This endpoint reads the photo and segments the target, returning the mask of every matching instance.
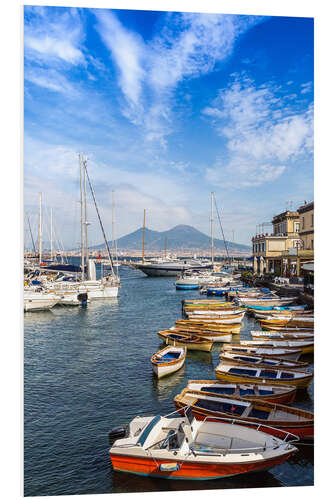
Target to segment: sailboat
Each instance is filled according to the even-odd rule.
[[[113,261],[99,212],[94,191],[89,176],[87,168],[87,160],[82,158],[82,154],[79,155],[80,175],[81,207],[81,279],[74,281],[65,281],[57,283],[55,282],[48,286],[58,292],[75,291],[80,295],[87,294],[88,300],[103,299],[113,298],[117,297],[120,284],[120,277],[114,272],[113,265]],[[99,279],[96,276],[96,267],[93,259],[89,259],[88,238],[87,205],[86,200],[86,179],[88,181],[96,210],[102,232],[108,255],[108,261],[110,272]]]

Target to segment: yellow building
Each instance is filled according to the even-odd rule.
[[[300,217],[300,228],[299,235],[302,242],[300,247],[304,250],[314,250],[314,201],[301,206],[298,210]]]
[[[303,205],[296,211],[286,211],[274,217],[272,222],[273,226],[273,233],[269,235],[267,233],[257,235],[252,238],[253,250],[253,269],[254,273],[262,274],[265,272],[273,272],[285,276],[300,276],[302,273],[302,265],[306,266],[313,265],[314,259],[314,201]]]
[[[273,272],[274,268],[274,259],[290,249],[296,249],[300,244],[299,232],[300,222],[298,211],[286,211],[274,217],[272,221],[273,229],[273,233],[258,234],[252,238],[253,252],[253,268],[255,273],[263,274],[265,272]]]

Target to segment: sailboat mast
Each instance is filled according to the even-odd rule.
[[[111,239],[112,237],[111,246],[111,250],[113,257],[114,255],[114,237],[115,239],[114,232],[114,224],[115,226],[114,217],[114,190],[112,190],[112,218]]]
[[[211,192],[211,212],[210,221],[211,239],[211,259],[212,269],[214,269],[214,248],[213,229],[213,192]]]
[[[85,167],[83,171],[84,185],[84,219],[85,239],[85,253],[86,257],[87,273],[89,272],[88,269],[89,254],[88,243],[88,231],[87,210],[87,205],[86,184],[86,173],[85,175],[86,169],[86,160],[84,160],[84,167]]]
[[[83,184],[82,167],[82,163],[81,154],[79,154],[80,175],[80,195],[81,215],[81,279],[84,280],[84,236],[83,217]]]
[[[41,265],[42,259],[42,193],[39,193],[39,265]]]
[[[53,252],[53,210],[51,207],[50,226],[50,258],[52,262]]]
[[[167,252],[167,237],[165,237],[164,248],[164,256],[166,260]]]
[[[146,214],[146,209],[144,209],[144,213],[143,228],[143,234],[142,251],[142,261],[144,264],[144,250],[145,234],[145,230]]]

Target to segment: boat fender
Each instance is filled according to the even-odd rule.
[[[120,426],[112,429],[109,433],[109,444],[112,446],[116,440],[123,438],[126,436],[126,432],[127,430],[125,426]]]
[[[177,463],[163,463],[159,465],[159,470],[163,472],[171,472],[179,470],[181,466]]]

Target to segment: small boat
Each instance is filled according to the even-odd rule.
[[[127,427],[119,427],[112,430],[109,435],[111,447],[109,453],[114,471],[118,471],[157,478],[184,480],[212,480],[262,470],[266,470],[285,461],[297,451],[296,447],[285,439],[280,439],[267,432],[268,426],[260,426],[261,430],[253,429],[233,423],[231,419],[218,422],[200,421],[194,418],[191,411],[184,409],[182,418],[178,411],[165,416],[135,417]],[[287,438],[286,432],[283,437]]]
[[[262,355],[252,355],[221,351],[219,359],[225,362],[231,362],[243,365],[243,364],[256,366],[295,369],[302,369],[307,367],[309,363],[289,360],[275,356],[266,357]]]
[[[208,299],[186,299],[188,300],[183,300],[183,303],[184,307],[194,305],[198,306],[203,305],[211,305],[222,306],[227,304],[230,305],[235,305],[231,302],[226,302],[225,299],[219,300],[221,299],[216,299],[212,300]]]
[[[199,315],[210,316],[208,315],[219,317],[227,317],[225,318],[231,317],[242,314],[242,318],[244,316],[245,312],[238,308],[225,308],[221,309],[199,308],[194,309],[186,307],[184,311],[188,316],[193,315],[201,316]]]
[[[270,317],[266,319],[261,319],[260,322],[261,327],[269,329],[270,326],[276,327],[277,326],[283,326],[288,327],[293,326],[305,328],[313,329],[314,325],[314,320],[313,316],[311,317],[299,317],[295,316],[291,318],[285,318],[282,316],[275,317]]]
[[[255,355],[261,355],[267,358],[272,357],[276,357],[293,360],[297,361],[302,353],[302,349],[288,349],[276,347],[264,346],[265,347],[250,346],[238,344],[225,344],[221,347],[223,352],[230,352],[238,354]]]
[[[263,330],[266,331],[278,331],[282,333],[286,333],[290,332],[292,333],[299,332],[303,332],[307,333],[310,331],[314,331],[314,328],[306,327],[302,328],[296,326],[288,325],[288,327],[280,326],[275,326],[271,325],[268,327],[264,327]]]
[[[270,319],[280,317],[290,320],[295,317],[300,317],[300,312],[298,310],[297,312],[289,311],[274,310],[260,311],[250,308],[249,307],[248,311],[253,314],[256,319]],[[301,313],[301,317],[308,318],[311,314],[313,317],[313,312],[311,311],[307,311],[309,312],[303,312]]]
[[[255,340],[240,340],[240,344],[251,347],[255,346],[256,347],[263,347],[282,348],[288,350],[297,350],[301,349],[302,354],[308,354],[314,352],[314,342],[312,341],[292,340],[294,341],[285,340],[281,340],[277,341],[270,339],[259,339]]]
[[[228,316],[223,316],[204,315],[200,315],[200,321],[209,322],[213,322],[220,323],[225,325],[230,324],[240,324],[242,321],[245,314],[245,311],[243,312]],[[189,314],[188,317],[191,320],[196,320],[198,319],[198,315]]]
[[[301,388],[306,388],[311,382],[313,378],[313,373],[303,370],[292,370],[288,368],[271,367],[267,368],[254,366],[249,364],[240,365],[237,363],[227,362],[221,361],[215,370],[216,377],[221,380],[225,380],[233,382],[247,382],[264,383],[268,381],[271,384],[275,384],[292,385]]]
[[[186,388],[190,391],[213,395],[215,394],[241,397],[249,399],[257,399],[275,403],[293,403],[298,388],[292,386],[261,384],[239,384],[214,380],[188,380],[188,384]]]
[[[199,289],[200,284],[199,281],[198,277],[190,276],[186,277],[181,277],[179,278],[175,281],[175,285],[176,289],[183,290],[188,290]]]
[[[304,313],[307,306],[306,305],[290,306],[256,306],[258,305],[249,307],[249,310],[254,311],[286,311],[299,312],[304,311]]]
[[[211,323],[202,321],[182,320],[177,320],[175,323],[176,327],[183,327],[188,328],[209,330],[217,332],[223,332],[239,334],[241,328],[241,324],[231,324],[225,325],[220,323],[212,322]]]
[[[281,438],[285,437],[285,433],[289,433],[302,439],[313,439],[314,433],[314,417],[313,413],[288,406],[255,399],[249,400],[245,398],[238,398],[234,396],[225,396],[200,394],[185,390],[182,393],[175,396],[174,401],[176,408],[180,410],[185,407],[190,406],[195,418],[199,420],[205,420],[213,421],[217,418],[220,423],[225,418],[237,418],[237,423],[249,427],[255,427],[259,424],[267,424],[273,427],[265,429],[265,432]]]
[[[262,298],[258,299],[246,298],[241,298],[237,299],[237,304],[242,305],[250,307],[258,305],[263,306],[282,306],[290,304],[296,300],[297,300],[297,296],[292,298],[279,299],[277,298]]]
[[[205,330],[201,329],[203,330],[188,329],[185,327],[172,327],[168,330],[172,333],[183,333],[189,335],[194,335],[200,338],[214,342],[232,342],[232,334],[228,332],[224,332]]]
[[[189,350],[212,351],[213,341],[202,337],[187,334],[179,332],[170,332],[170,330],[158,331],[158,336],[168,345],[180,347],[185,347]]]
[[[276,341],[285,340],[300,340],[304,341],[307,340],[314,341],[314,336],[313,332],[295,332],[281,333],[277,331],[272,332],[266,331],[250,331],[251,335],[253,339],[258,339],[269,340],[271,339]]]
[[[151,361],[154,374],[159,378],[164,377],[179,370],[184,364],[186,356],[186,347],[173,347],[169,346],[154,354],[151,358]]]

